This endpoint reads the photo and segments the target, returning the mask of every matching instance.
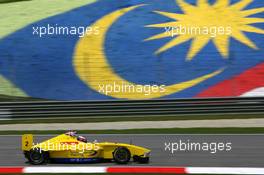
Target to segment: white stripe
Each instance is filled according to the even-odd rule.
[[[244,175],[248,174],[255,175],[259,175],[264,174],[264,168],[234,168],[214,167],[187,167],[186,169],[186,173],[189,174],[240,174]],[[107,168],[109,167],[26,167],[23,169],[23,173],[107,173]]]
[[[26,167],[23,169],[23,173],[106,173],[107,171],[107,167]]]
[[[241,97],[263,97],[264,95],[264,87],[260,87],[262,88],[257,88],[247,92],[241,95]]]
[[[186,170],[187,174],[244,174],[259,175],[264,174],[264,168],[233,168],[215,167],[187,167]]]

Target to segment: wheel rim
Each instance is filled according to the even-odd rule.
[[[117,154],[117,158],[121,161],[126,161],[128,159],[128,155],[126,150],[119,150]]]
[[[44,159],[43,160],[43,155],[40,151],[39,153],[39,150],[34,150],[36,151],[32,151],[30,155],[30,157],[31,161],[35,164],[41,164]]]
[[[31,156],[32,160],[37,160],[41,159],[41,154],[38,152],[33,152]]]

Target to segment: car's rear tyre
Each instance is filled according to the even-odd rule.
[[[49,157],[48,152],[46,152],[40,149],[33,149],[29,151],[28,158],[30,163],[34,165],[38,165],[43,164],[48,162]]]
[[[118,149],[117,147],[113,153],[113,158],[116,163],[121,164],[126,164],[130,161],[131,155],[130,151],[125,147],[118,147]]]

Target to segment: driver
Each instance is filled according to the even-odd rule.
[[[70,131],[64,134],[67,135],[68,135],[72,137],[75,137],[77,132],[75,131]]]
[[[82,142],[87,143],[87,139],[86,138],[82,136],[78,136],[77,139],[77,140]]]

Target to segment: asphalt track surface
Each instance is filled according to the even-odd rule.
[[[151,149],[151,160],[148,166],[172,166],[215,167],[263,167],[264,157],[264,135],[85,135],[90,142],[96,140],[99,142],[103,141],[116,142],[131,143]],[[27,166],[29,165],[23,155],[21,149],[21,136],[0,136],[0,166]],[[180,141],[187,143],[201,143],[199,144],[208,143],[231,143],[232,150],[228,151],[218,151],[214,154],[209,151],[180,151],[178,150],[173,153],[167,149],[165,152],[165,144],[172,143],[180,143]],[[111,162],[109,163],[85,164],[77,164],[79,166],[113,166],[117,164]],[[39,142],[53,136],[35,136],[35,142]],[[76,166],[76,164],[47,164],[41,166]],[[132,162],[128,166],[141,166],[143,165]],[[173,145],[176,149],[176,144]]]

